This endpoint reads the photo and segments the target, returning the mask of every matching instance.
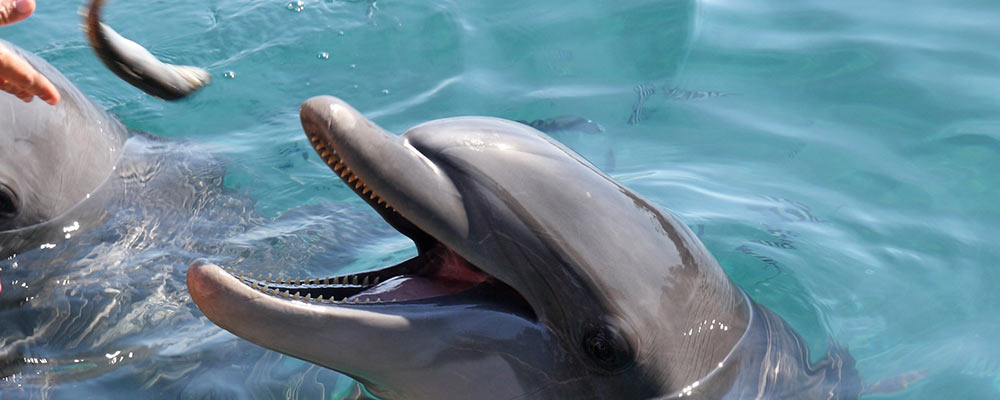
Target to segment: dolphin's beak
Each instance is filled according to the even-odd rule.
[[[321,360],[329,365],[350,366],[362,370],[343,370],[353,375],[363,376],[372,371],[364,371],[364,366],[372,365],[373,352],[363,346],[345,345],[365,343],[390,343],[394,340],[401,340],[409,325],[406,319],[396,315],[374,312],[352,307],[337,307],[300,301],[289,301],[273,296],[266,296],[242,283],[218,266],[202,261],[197,261],[190,266],[187,273],[187,282],[192,298],[206,316],[221,327],[256,343],[267,343],[269,348],[304,359]],[[302,341],[305,334],[315,343],[337,343],[345,346],[304,346]]]
[[[511,371],[507,354],[517,349],[520,358],[549,367],[548,360],[555,359],[550,352],[552,339],[544,328],[525,315],[523,307],[503,302],[505,287],[501,285],[480,285],[457,296],[445,296],[421,302],[381,303],[357,303],[308,300],[276,289],[266,294],[246,284],[247,280],[206,261],[197,261],[188,268],[187,284],[193,300],[210,320],[230,332],[267,348],[340,371],[364,383],[369,391],[386,398],[443,398],[440,392],[474,393],[483,392],[509,399],[521,396],[520,378]],[[468,368],[465,374],[454,375],[452,363],[460,363]],[[492,386],[483,383],[492,380]]]
[[[300,115],[304,130],[319,155],[346,183],[375,209],[395,228],[415,241],[421,251],[433,240],[424,236],[432,233],[425,233],[412,225],[444,227],[439,234],[464,236],[468,229],[468,222],[461,196],[449,178],[404,138],[385,131],[367,119],[360,113],[342,100],[329,96],[320,96],[309,99],[301,106]],[[446,241],[451,238],[435,237],[433,241]]]

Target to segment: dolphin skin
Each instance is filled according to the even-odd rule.
[[[336,370],[359,380],[372,394],[385,399],[649,399],[656,398],[751,399],[798,398],[851,399],[860,397],[861,382],[849,353],[832,343],[827,356],[812,366],[805,343],[779,316],[757,304],[736,287],[695,235],[674,216],[618,183],[567,148],[535,129],[507,120],[478,117],[451,118],[423,123],[398,136],[384,131],[339,98],[318,96],[303,103],[300,113],[304,131],[322,159],[394,228],[414,241],[418,256],[382,270],[325,278],[270,279],[196,260],[188,269],[187,282],[193,300],[210,320],[235,334],[268,348]]]
[[[65,215],[82,213],[81,202],[95,194],[98,188],[106,182],[122,153],[129,134],[126,128],[116,119],[97,107],[59,72],[46,62],[8,42],[0,41],[30,63],[56,86],[64,100],[54,107],[38,102],[24,103],[12,96],[0,96],[0,118],[6,121],[0,139],[0,258],[5,258],[27,246],[46,240],[50,235],[63,233],[59,224]]]

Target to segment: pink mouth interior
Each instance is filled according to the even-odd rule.
[[[453,294],[467,290],[493,278],[472,265],[452,250],[439,244],[428,253],[428,260],[425,266],[416,273],[397,276],[386,280],[358,294],[347,298],[348,302],[361,301],[377,302],[377,300],[388,301],[399,301],[416,300]]]

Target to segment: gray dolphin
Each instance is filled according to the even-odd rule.
[[[119,121],[96,106],[58,71],[40,58],[0,39],[0,44],[5,45],[26,60],[57,87],[63,99],[57,106],[50,106],[38,101],[24,103],[12,96],[0,95],[0,120],[5,121],[0,140],[0,257],[6,257],[29,244],[45,240],[46,236],[62,233],[58,224],[66,216],[84,211],[80,203],[97,193],[97,189],[105,183],[120,158],[129,132]]]
[[[805,343],[780,317],[756,303],[735,286],[695,235],[674,216],[608,177],[584,159],[535,129],[507,120],[478,117],[451,118],[423,123],[398,136],[385,132],[339,98],[317,96],[301,106],[302,127],[321,158],[392,226],[416,242],[417,257],[377,271],[325,278],[267,279],[197,261],[188,268],[187,283],[193,300],[212,322],[257,344],[345,373],[363,383],[372,394],[385,399],[640,399],[662,398],[741,399],[809,398],[838,399],[858,398],[862,386],[850,354],[833,344],[825,358],[812,366]]]

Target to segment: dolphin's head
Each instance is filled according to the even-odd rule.
[[[96,107],[58,71],[43,60],[7,42],[0,41],[0,46],[6,46],[23,57],[59,89],[62,99],[58,105],[51,106],[37,99],[26,104],[14,96],[0,92],[0,121],[4,121],[0,134],[0,232],[29,227],[49,220],[65,213],[83,200],[107,179],[114,166],[127,133],[121,124]]]
[[[676,393],[718,367],[742,335],[748,318],[745,300],[692,233],[670,215],[609,178],[575,153],[530,127],[502,119],[474,117],[446,119],[421,124],[398,136],[385,132],[346,103],[330,96],[307,100],[300,110],[304,130],[322,159],[393,227],[416,242],[418,257],[379,271],[336,278],[274,281],[226,272],[206,262],[196,262],[187,272],[192,298],[209,318],[221,326],[255,343],[349,374],[385,398],[648,398]]]

